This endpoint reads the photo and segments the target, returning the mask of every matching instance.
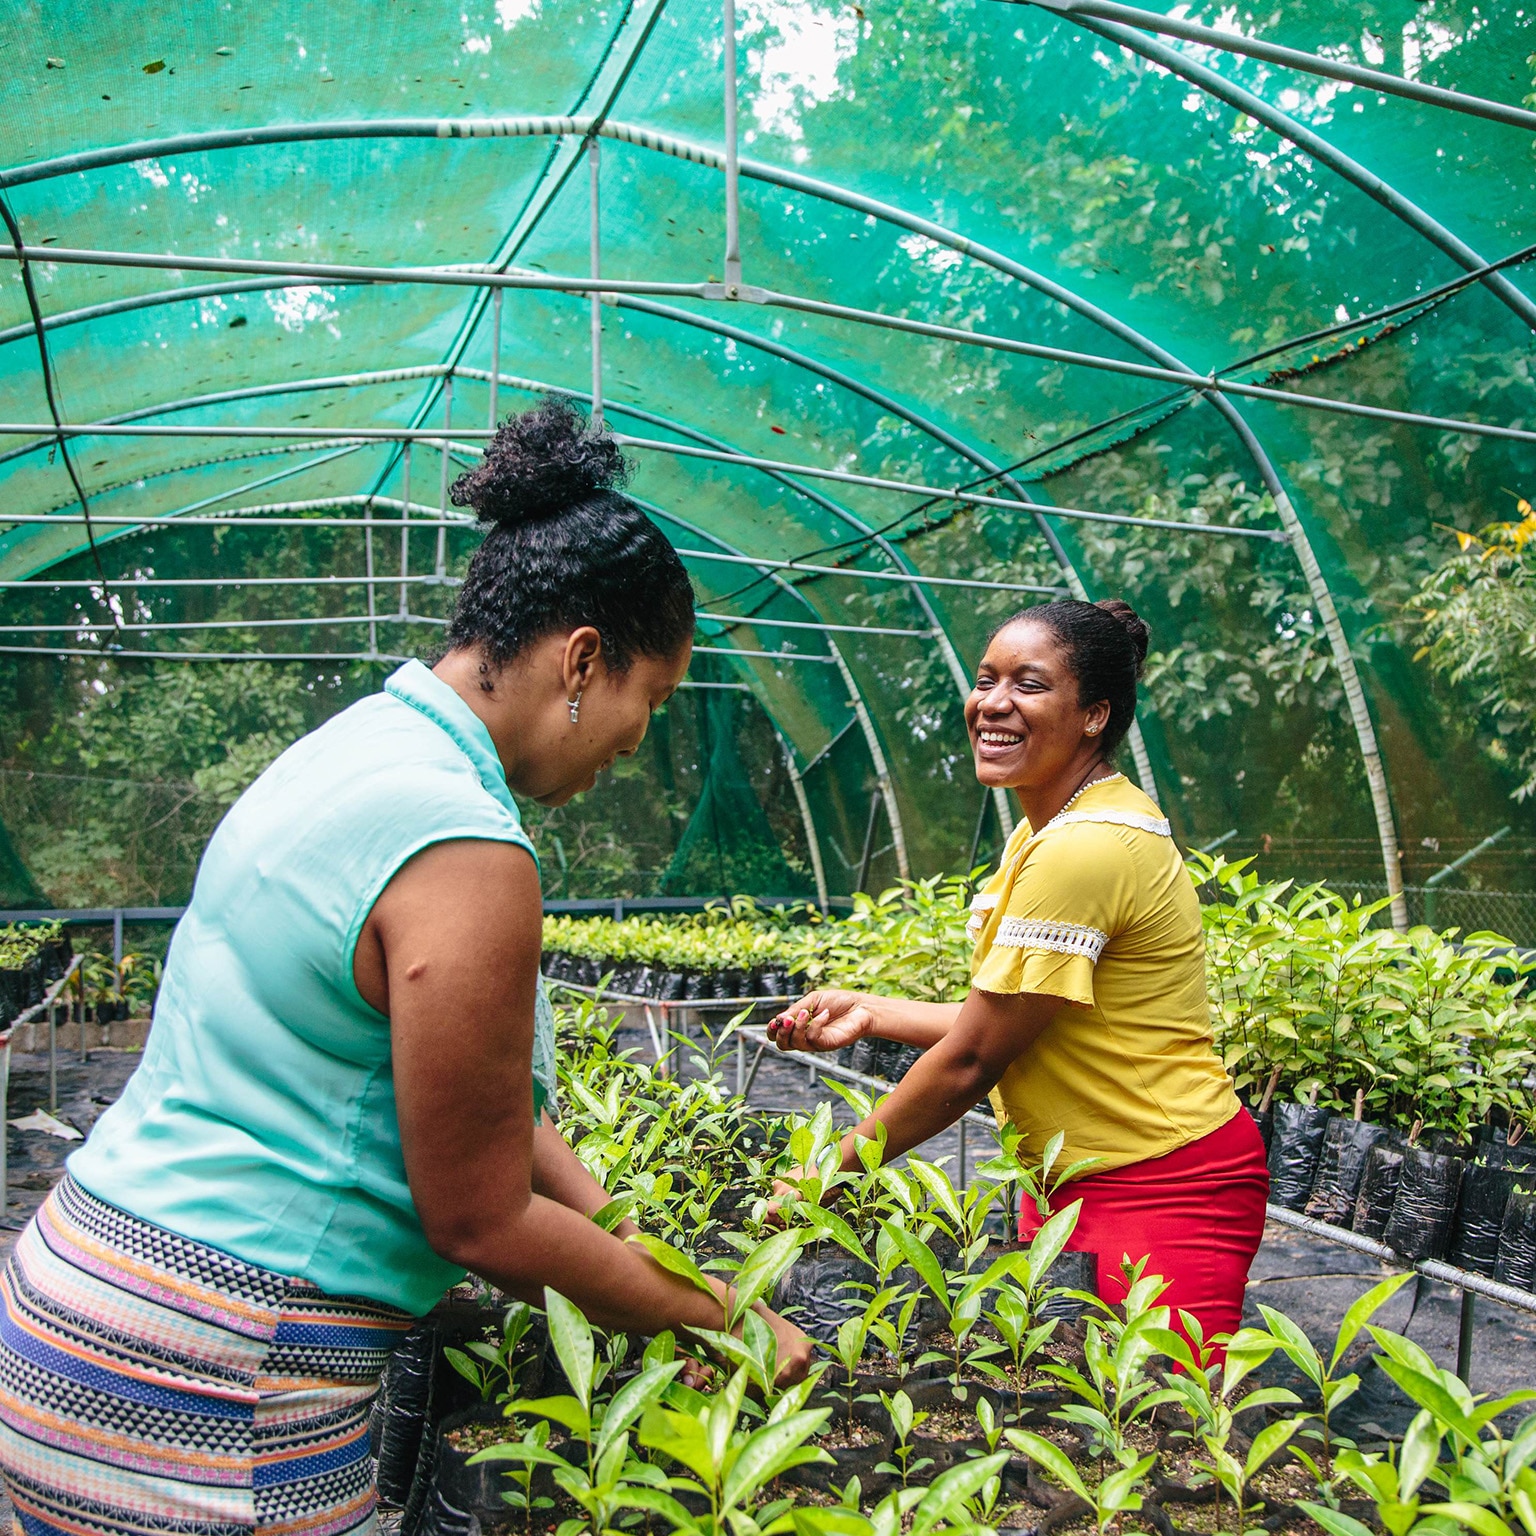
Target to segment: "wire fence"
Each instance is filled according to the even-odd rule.
[[[1405,889],[1410,924],[1426,923],[1438,930],[1458,928],[1463,936],[1478,932],[1493,932],[1524,948],[1536,948],[1536,891],[1435,888],[1408,885]],[[1387,896],[1386,882],[1330,881],[1332,887],[1372,902]]]

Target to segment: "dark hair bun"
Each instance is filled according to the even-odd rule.
[[[1103,599],[1093,605],[1109,614],[1117,620],[1129,636],[1135,653],[1138,677],[1149,650],[1150,628],[1128,603],[1119,599]]]
[[[506,420],[487,445],[480,463],[455,481],[450,492],[454,505],[472,507],[482,520],[510,527],[553,517],[590,500],[594,496],[622,485],[628,479],[629,465],[608,433],[591,430],[588,419],[565,399],[550,396],[535,408]]]

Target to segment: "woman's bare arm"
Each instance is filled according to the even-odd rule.
[[[517,846],[481,840],[437,844],[412,859],[394,878],[373,909],[360,942],[356,971],[360,991],[390,1016],[396,1096],[407,1176],[427,1240],[440,1255],[529,1301],[540,1302],[546,1284],[570,1298],[598,1325],[639,1333],[722,1324],[721,1303],[658,1266],[639,1246],[603,1232],[580,1211],[535,1190],[536,1179],[583,1204],[593,1193],[580,1190],[568,1164],[545,1144],[536,1155],[532,1106],[531,1041],[542,922],[539,884],[532,858]],[[791,1370],[803,1374],[810,1348],[796,1329],[772,1317]]]
[[[807,995],[768,1023],[768,1033],[781,1050],[831,1051],[865,1037],[883,1038],[926,1050],[945,1037],[959,1016],[962,1004],[935,1004],[836,989],[823,989]]]
[[[546,1113],[534,1131],[533,1186],[535,1192],[589,1217],[593,1216],[609,1202],[608,1193],[582,1162]],[[615,1235],[623,1239],[635,1235],[640,1229],[627,1219],[611,1228]]]
[[[1062,998],[1039,994],[996,994],[973,990],[962,1005],[952,1026],[911,1068],[873,1113],[844,1138],[842,1167],[850,1172],[860,1166],[853,1137],[874,1138],[876,1123],[886,1127],[885,1161],[892,1160],[951,1126],[994,1086],[1009,1066],[1029,1049],[1063,1005]]]

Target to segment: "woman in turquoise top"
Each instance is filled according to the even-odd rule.
[[[287,750],[238,801],[210,841],[171,949],[146,1055],[120,1101],[104,1114],[0,1276],[0,1465],[25,1532],[281,1530],[315,1535],[372,1529],[375,1499],[365,1423],[382,1366],[402,1331],[468,1270],[535,1302],[552,1286],[601,1324],[638,1333],[720,1326],[720,1305],[653,1262],[626,1224],[610,1235],[588,1219],[607,1200],[554,1125],[552,1021],[539,977],[542,919],[538,869],[513,793],[559,806],[637,745],[688,667],[694,618],[690,583],[674,549],[618,486],[626,469],[615,445],[565,405],[550,401],[504,426],[453,493],[489,526],[462,588],[442,661],[402,666],[384,687]],[[787,1378],[804,1374],[810,1345],[794,1327],[769,1313]]]

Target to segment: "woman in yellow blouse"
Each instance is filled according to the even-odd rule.
[[[837,990],[812,992],[769,1026],[779,1048],[828,1051],[869,1035],[923,1048],[924,1054],[871,1117],[844,1139],[844,1168],[858,1167],[852,1138],[885,1126],[890,1159],[945,1129],[989,1091],[995,1111],[1022,1132],[1022,1152],[1038,1157],[1054,1133],[1065,1135],[1061,1166],[1084,1157],[1098,1160],[1069,1187],[1084,1203],[1071,1246],[1098,1255],[1100,1292],[1111,1301],[1124,1295],[1122,1261],[1142,1259],[1171,1283],[1162,1300],[1197,1316],[1206,1337],[1238,1327],[1248,1269],[1262,1234],[1268,1179],[1262,1142],[1211,1045],[1198,903],[1165,819],[1154,802],[1111,766],[1131,722],[1149,631],[1127,604],[1057,602],[1021,611],[993,633],[965,709],[979,782],[1016,791],[1027,818],[1008,841],[999,869],[972,903],[972,989],[963,1004],[939,1005]],[[1027,1238],[1039,1218],[1027,1204],[1020,1231]]]

